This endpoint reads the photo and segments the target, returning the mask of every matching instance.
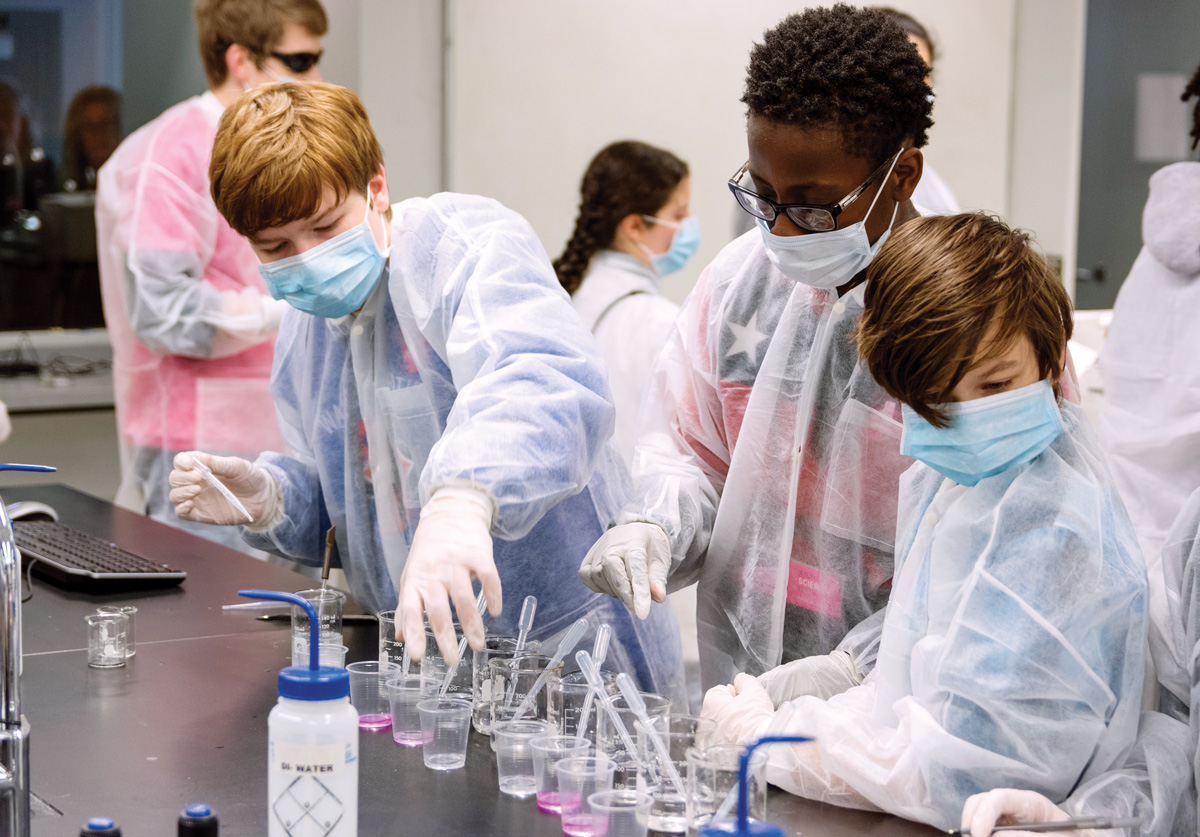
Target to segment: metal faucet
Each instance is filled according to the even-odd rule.
[[[4,503],[0,500],[0,832],[15,837],[29,837],[31,828],[30,815],[29,748],[30,726],[20,709],[22,654],[20,558],[16,545],[13,528]],[[0,470],[51,471],[56,469],[45,466],[0,464]]]

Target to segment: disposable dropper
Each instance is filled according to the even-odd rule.
[[[611,636],[611,627],[607,624],[603,624],[598,629],[591,655],[598,669],[604,663],[606,656]],[[584,740],[594,701],[594,695],[589,687],[577,724],[576,740],[580,741]]]
[[[525,598],[518,623],[518,635],[514,651],[514,658],[520,655],[524,650],[532,624],[534,620],[537,608],[537,596],[530,595]],[[515,693],[515,681],[513,691],[507,691],[504,704],[504,709],[510,709]]]
[[[458,654],[454,665],[452,667],[447,661],[447,670],[439,692],[439,696],[445,696],[452,682],[457,670],[457,666],[464,656],[468,642],[465,632],[458,646]],[[486,609],[486,598],[482,588],[476,599],[476,609],[481,617]]]
[[[614,706],[611,698],[605,689],[600,671],[586,650],[581,650],[576,654],[576,658],[593,692],[599,700],[601,708],[605,711],[619,736],[627,752],[631,758],[636,758],[637,749],[635,744]]]
[[[641,695],[629,675],[623,672],[617,675],[617,686],[628,705],[641,722],[646,733],[656,750],[670,779],[681,799],[687,799],[687,794],[677,769],[670,755],[669,749],[652,723]]]
[[[560,665],[564,657],[573,650],[587,631],[590,624],[586,617],[582,617],[570,627],[560,643],[554,655],[535,681],[533,686],[519,705],[512,718],[520,719],[524,713],[532,708],[537,696],[544,685],[549,673]]]

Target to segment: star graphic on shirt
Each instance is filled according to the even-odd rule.
[[[729,359],[740,353],[745,353],[752,362],[757,359],[758,346],[767,339],[767,335],[757,330],[757,313],[756,311],[745,325],[740,325],[730,322],[729,327],[734,336],[734,341],[725,355]]]

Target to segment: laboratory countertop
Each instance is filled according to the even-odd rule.
[[[92,533],[189,573],[182,587],[162,591],[100,596],[66,592],[34,578],[32,599],[23,606],[24,638],[23,710],[31,725],[31,783],[34,795],[33,835],[74,835],[89,816],[112,816],[128,837],[175,834],[175,818],[186,804],[205,802],[220,816],[222,837],[266,834],[267,716],[276,701],[276,674],[290,660],[290,630],[287,621],[265,622],[243,614],[225,615],[220,605],[237,601],[236,589],[248,587],[293,591],[312,587],[312,581],[285,568],[250,558],[59,485],[5,489],[5,500],[41,500],[57,508],[62,523]],[[524,835],[550,837],[561,833],[558,819],[538,814],[534,800],[518,800],[499,794],[494,757],[485,738],[473,732],[465,770],[440,773],[424,769],[420,751],[394,746],[389,733],[360,733],[360,835]],[[842,809],[793,797],[772,789],[767,816],[789,833],[815,837],[871,834],[932,835],[935,829],[885,815]],[[136,604],[136,654],[123,669],[100,670],[87,667],[84,616],[99,604]],[[349,661],[375,658],[377,625],[347,622],[343,629]]]

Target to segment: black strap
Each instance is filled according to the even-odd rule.
[[[605,307],[596,319],[591,331],[594,334],[600,323],[618,303],[632,296],[647,293],[645,290],[633,290],[618,297]]]

